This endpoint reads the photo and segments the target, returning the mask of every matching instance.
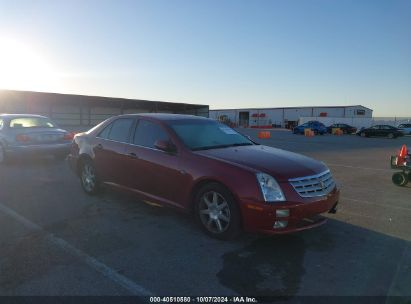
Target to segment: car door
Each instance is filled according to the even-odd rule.
[[[366,129],[365,133],[366,132],[368,136],[378,136],[378,134],[380,126],[376,125],[377,126],[373,126],[367,129]]]
[[[385,125],[381,126],[381,128],[379,134],[381,136],[388,136],[389,133],[395,133],[393,132],[395,131],[388,126]]]
[[[178,151],[171,153],[157,149],[154,145],[157,140],[170,141],[170,136],[167,129],[160,124],[154,121],[139,118],[133,135],[131,144],[127,146],[128,162],[128,172],[127,177],[128,187],[132,188],[156,199],[168,203],[175,204],[175,202],[179,188],[183,186],[184,173],[180,172],[179,167],[180,158]]]
[[[127,158],[125,154],[127,145],[129,140],[133,124],[135,120],[132,118],[118,118],[111,123],[100,132],[96,137],[93,148],[94,154],[94,160],[98,176],[102,181],[117,184],[123,185],[124,181],[123,172],[125,168]]]
[[[371,131],[370,135],[373,136],[383,136],[383,133],[382,126],[379,125],[375,126],[371,128],[370,127]]]

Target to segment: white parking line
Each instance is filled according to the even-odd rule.
[[[367,170],[383,171],[388,172],[392,172],[392,170],[391,169],[373,168],[367,167],[355,166],[345,165],[330,163],[326,162],[326,163],[328,166],[339,167],[354,169]]]
[[[79,249],[76,248],[63,239],[60,238],[46,231],[40,226],[27,219],[8,207],[0,203],[0,211],[19,222],[27,228],[31,230],[44,233],[47,240],[51,243],[57,246],[64,251],[76,257],[89,266],[100,273],[107,278],[129,291],[132,295],[141,296],[152,296],[154,294],[143,287],[137,284],[126,277],[120,274],[108,266],[93,257],[88,255]]]

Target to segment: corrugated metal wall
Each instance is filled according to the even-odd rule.
[[[101,97],[47,93],[12,91],[0,91],[0,113],[28,113],[48,116],[61,126],[77,127],[86,127],[93,126],[110,117],[121,114],[152,112],[173,113],[189,114],[208,117],[210,108],[206,105],[200,105],[162,102]]]

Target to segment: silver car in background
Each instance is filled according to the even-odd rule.
[[[46,155],[53,155],[59,159],[63,159],[68,155],[74,134],[60,128],[48,118],[40,115],[22,114],[0,114],[0,163],[4,162],[11,156],[20,156],[33,154]]]

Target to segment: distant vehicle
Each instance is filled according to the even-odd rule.
[[[151,113],[153,114],[130,114],[110,118],[89,131],[75,136],[68,162],[79,178],[84,192],[95,195],[103,184],[133,192],[143,200],[159,204],[172,206],[192,214],[206,233],[216,238],[229,239],[235,237],[241,230],[271,234],[294,232],[315,227],[325,223],[326,219],[319,214],[328,212],[335,213],[339,197],[339,190],[327,166],[323,163],[305,156],[257,144],[225,125],[207,118],[187,115]]]
[[[411,124],[401,124],[398,126],[398,130],[399,128],[401,132],[403,132],[404,135],[411,135]]]
[[[363,137],[367,137],[376,136],[381,137],[396,138],[402,136],[403,136],[403,134],[401,130],[395,127],[388,125],[376,125],[369,128],[362,129],[356,133],[360,136]]]
[[[324,124],[318,121],[310,121],[306,123],[305,123],[294,128],[293,131],[294,134],[304,134],[304,130],[307,129],[311,129],[317,136],[317,134],[324,135],[327,131],[327,129]]]
[[[10,156],[34,154],[53,155],[59,159],[64,159],[68,154],[70,150],[73,134],[61,129],[53,122],[48,118],[40,115],[20,114],[0,114],[0,163],[5,162]]]
[[[349,125],[347,124],[339,123],[337,123],[332,125],[326,128],[328,133],[332,133],[332,129],[334,128],[338,128],[342,130],[344,134],[352,134],[357,132],[357,128]]]

